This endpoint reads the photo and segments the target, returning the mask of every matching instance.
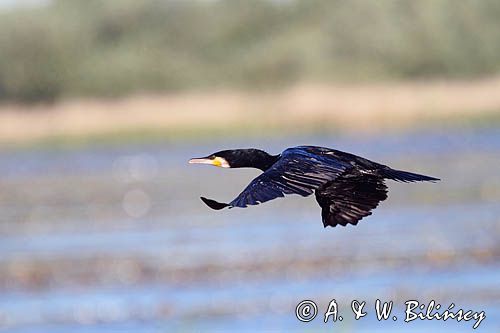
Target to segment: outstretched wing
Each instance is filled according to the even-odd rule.
[[[233,207],[245,207],[248,205],[255,205],[280,197],[290,194],[297,194],[303,196],[307,196],[313,193],[313,191],[326,183],[334,179],[351,166],[339,160],[326,156],[318,155],[307,147],[298,147],[285,150],[282,154],[280,159],[269,169],[252,181],[229,205]]]
[[[346,172],[316,191],[316,199],[322,209],[322,218],[324,227],[340,225],[345,226],[348,224],[356,225],[362,218],[372,214],[370,211],[377,207],[379,203],[387,198],[387,187],[384,182],[384,178],[374,175],[364,174],[357,172],[350,172]]]
[[[297,147],[287,149],[282,153],[280,158],[273,166],[257,177],[232,201],[228,204],[220,203],[210,199],[202,198],[203,201],[213,209],[221,209],[225,207],[245,207],[249,205],[255,205],[280,197],[290,194],[298,194],[302,196],[308,196],[316,189],[335,178],[347,169],[353,167],[348,164],[330,156],[319,155],[309,147]]]

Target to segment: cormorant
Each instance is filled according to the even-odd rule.
[[[221,203],[214,200],[201,197],[202,201],[212,209],[218,210],[228,207],[244,207],[261,203],[290,194],[298,194],[305,197],[315,193],[316,200],[322,209],[322,219],[324,227],[350,224],[355,225],[364,217],[372,214],[371,212],[379,203],[387,198],[387,187],[384,179],[389,179],[401,182],[436,181],[440,179],[414,173],[393,169],[389,167],[352,154],[328,148],[313,146],[299,146],[287,149],[278,155],[271,155],[259,149],[246,149],[224,150],[202,158],[192,158],[188,163],[196,163],[207,164],[225,168],[240,168],[247,167],[261,169],[263,173],[251,181],[249,185],[233,200],[229,203]]]

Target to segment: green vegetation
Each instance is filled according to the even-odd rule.
[[[21,8],[0,11],[0,100],[47,101],[70,96],[117,96],[130,93],[230,87],[255,88],[274,87],[302,80],[321,81],[348,80],[352,81],[432,77],[466,77],[492,75],[500,71],[500,2],[496,0],[433,0],[371,1],[310,0],[300,1],[228,0],[210,1],[58,0],[39,8]]]

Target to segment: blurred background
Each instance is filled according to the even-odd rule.
[[[480,331],[500,331],[500,56],[500,2],[493,0],[352,1],[244,0],[87,0],[0,0],[0,332],[180,332],[291,331],[328,332],[472,331],[473,322],[438,321],[403,323],[404,301],[413,299],[487,312]],[[356,226],[323,229],[319,208],[313,198],[290,197],[243,210],[213,211],[202,205],[200,194],[223,201],[233,199],[258,172],[254,170],[231,170],[187,165],[187,160],[223,149],[257,147],[275,154],[292,145],[320,145],[348,151],[391,166],[441,178],[438,184],[390,184],[389,199]],[[394,300],[399,321],[377,322],[373,313],[374,299]],[[321,312],[313,323],[300,323],[295,317],[295,306],[304,299],[316,300]],[[332,298],[338,301],[344,322],[324,324],[321,317]],[[348,307],[353,299],[368,301],[368,317],[355,322]]]

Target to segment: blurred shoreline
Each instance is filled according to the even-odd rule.
[[[20,104],[8,103],[0,104],[0,147],[9,147],[89,143],[97,141],[166,139],[174,141],[216,137],[222,135],[272,136],[276,134],[351,132],[371,133],[426,128],[432,121],[432,126],[481,125],[500,122],[500,76],[475,80],[417,81],[364,84],[301,84],[278,90],[254,91],[219,90],[157,95],[146,94],[116,99],[70,99],[50,104]]]

